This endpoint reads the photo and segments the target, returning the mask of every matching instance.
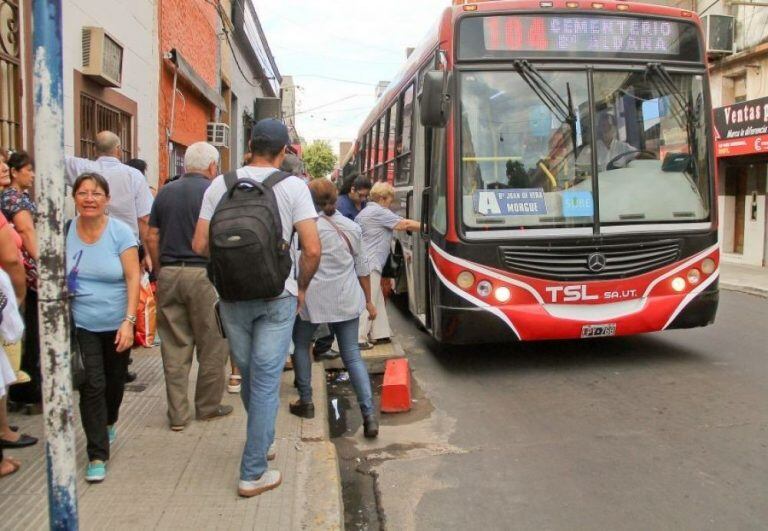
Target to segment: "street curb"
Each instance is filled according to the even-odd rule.
[[[366,365],[369,374],[384,374],[386,363],[389,359],[405,357],[405,352],[397,341],[393,338],[390,343],[375,346],[373,349],[361,351],[361,355]],[[343,361],[339,358],[327,360],[323,362],[325,370],[339,370],[344,369]]]
[[[768,289],[758,288],[756,287],[733,284],[721,281],[719,284],[719,287],[725,290],[739,292],[747,294],[764,298],[768,298]]]
[[[297,482],[300,490],[296,500],[296,510],[302,514],[302,529],[344,530],[344,508],[343,504],[339,460],[335,445],[330,440],[330,429],[328,421],[328,405],[326,376],[323,364],[313,363],[311,376],[315,414],[314,419],[301,419],[301,430],[302,460],[299,464]]]
[[[307,442],[313,441],[318,442],[330,440],[330,430],[328,422],[328,410],[327,391],[325,373],[323,365],[319,363],[313,363],[311,377],[313,398],[313,402],[315,406],[315,417],[312,419],[302,419],[301,426],[301,440]]]
[[[344,514],[338,454],[335,445],[329,441],[303,442],[305,451],[301,452],[303,459],[298,464],[297,484],[299,491],[295,501],[297,510],[302,514],[301,523],[301,529],[344,530]]]

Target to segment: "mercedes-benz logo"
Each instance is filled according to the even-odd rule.
[[[606,258],[604,254],[598,253],[593,253],[588,256],[587,261],[587,266],[590,271],[594,273],[599,273],[605,268],[606,264]]]

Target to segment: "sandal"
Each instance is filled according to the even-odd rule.
[[[0,448],[8,449],[11,448],[22,448],[34,445],[38,442],[37,438],[30,436],[24,433],[22,433],[16,441],[11,441],[4,439],[0,439]]]
[[[229,382],[227,388],[228,393],[235,394],[240,393],[241,389],[241,385],[242,377],[241,375],[232,374],[229,378]]]
[[[3,477],[11,475],[17,472],[21,468],[21,463],[13,459],[9,458],[6,458],[0,461],[0,477]]]

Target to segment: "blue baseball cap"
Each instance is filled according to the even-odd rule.
[[[258,136],[268,139],[271,146],[276,148],[286,147],[289,153],[296,153],[291,144],[291,142],[287,127],[282,121],[272,118],[267,118],[259,121],[255,124],[252,130],[252,139]]]

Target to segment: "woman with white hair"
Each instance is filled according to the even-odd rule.
[[[359,342],[362,349],[371,349],[371,343],[387,342],[391,335],[381,284],[382,270],[391,251],[391,243],[394,231],[419,231],[421,226],[419,221],[402,218],[389,209],[395,197],[394,188],[388,183],[380,182],[371,187],[368,203],[355,219],[362,229],[362,237],[364,249],[370,270],[372,301],[377,310],[377,318],[369,320],[367,311],[360,317],[359,332]]]

